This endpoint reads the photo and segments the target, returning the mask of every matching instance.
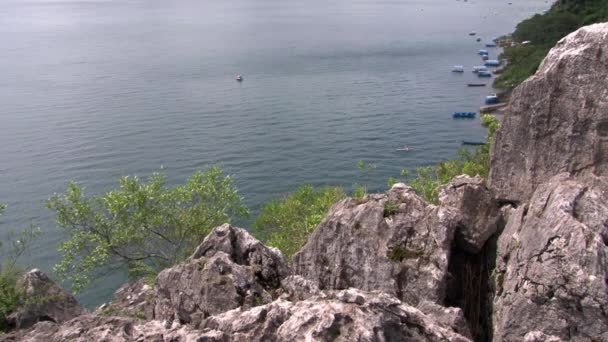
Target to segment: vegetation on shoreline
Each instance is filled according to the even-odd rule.
[[[40,233],[39,228],[32,225],[28,228],[19,233],[9,232],[8,238],[5,242],[0,241],[0,248],[9,247],[9,250],[2,253],[3,257],[0,261],[0,334],[8,329],[7,318],[17,307],[24,299],[23,294],[17,287],[17,282],[19,278],[23,273],[21,269],[17,266],[18,259],[26,252],[31,241],[38,237]],[[4,204],[0,203],[0,215],[1,217],[6,207]]]
[[[219,167],[212,167],[202,172],[196,172],[185,184],[171,188],[167,187],[165,175],[153,174],[146,183],[135,177],[124,177],[120,179],[119,188],[95,197],[85,197],[83,188],[75,183],[70,183],[65,194],[52,196],[47,202],[47,207],[55,211],[57,224],[67,232],[67,239],[61,242],[59,250],[63,258],[54,268],[61,279],[70,281],[74,291],[78,291],[106,272],[126,267],[132,277],[154,277],[161,270],[185,259],[213,228],[229,221],[234,217],[249,215],[230,177],[225,175]]]
[[[257,237],[270,246],[278,248],[289,260],[306,242],[308,237],[323,219],[331,207],[346,196],[343,189],[339,187],[325,187],[317,189],[310,185],[304,185],[282,199],[273,201],[265,205],[253,224]]]
[[[492,115],[486,114],[482,116],[482,125],[488,129],[488,132],[485,144],[478,146],[472,151],[466,148],[461,148],[458,152],[458,158],[453,160],[443,161],[434,166],[417,167],[415,178],[407,179],[409,173],[407,170],[402,170],[401,175],[406,179],[402,180],[389,177],[388,184],[390,186],[400,181],[405,182],[427,201],[435,204],[439,204],[439,187],[448,183],[456,176],[464,174],[471,176],[479,175],[484,178],[488,178],[490,167],[490,151],[496,132],[499,127],[499,121]]]
[[[503,72],[494,82],[494,87],[506,90],[514,88],[534,73],[551,48],[563,37],[583,26],[608,20],[608,2],[604,0],[558,0],[545,14],[538,14],[518,24],[512,36],[517,45],[506,47],[500,57],[509,60]],[[523,41],[529,41],[529,44],[521,45]]]

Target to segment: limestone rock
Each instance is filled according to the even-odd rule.
[[[493,193],[487,188],[484,179],[478,176],[474,177],[463,175],[454,178],[448,185],[444,186],[440,189],[440,201],[442,206],[452,207],[458,210],[460,216],[458,229],[456,235],[456,241],[461,248],[471,253],[478,253],[484,245],[487,240],[497,231],[500,214],[499,206],[494,199]]]
[[[313,282],[298,275],[292,275],[282,280],[281,285],[281,290],[284,292],[282,296],[285,299],[293,301],[303,300],[307,299],[311,297],[320,295],[320,291],[316,283]]]
[[[227,337],[226,341],[383,341],[443,341],[464,342],[470,340],[454,331],[430,315],[426,315],[416,308],[404,304],[394,297],[381,293],[373,293],[352,289],[338,291],[329,291],[323,298],[313,297],[303,301],[293,302],[280,299],[269,304],[251,309],[247,311],[233,310],[203,321],[200,328],[216,335],[220,332]]]
[[[506,115],[496,136],[491,163],[490,185],[497,193],[498,198],[523,203],[531,196],[536,186],[555,175],[565,172],[575,175],[606,175],[608,170],[608,81],[608,22],[584,27],[562,39],[549,53],[534,76],[528,79],[513,91]]]
[[[94,341],[107,341],[114,342],[131,341],[238,342],[243,341],[258,342],[275,341],[280,342],[303,341],[429,341],[471,342],[468,338],[459,334],[430,314],[426,314],[415,308],[404,304],[394,297],[381,293],[350,289],[341,291],[331,291],[320,297],[315,296],[303,301],[294,302],[278,299],[271,303],[246,310],[241,308],[232,310],[203,320],[197,327],[177,325],[170,327],[156,320],[146,322],[122,317],[102,317],[94,315],[83,315],[63,324],[56,324],[49,322],[41,322],[28,331],[24,330],[0,337],[0,341],[58,342],[63,341],[87,342]]]
[[[281,281],[290,272],[280,252],[265,246],[242,229],[225,224],[213,230],[190,258],[184,262],[161,272],[157,277],[155,291],[156,291],[154,312],[156,319],[167,320],[176,320],[182,323],[188,323],[242,306],[246,308],[266,303],[272,301],[272,291],[279,288]]]
[[[293,258],[294,272],[318,283],[320,289],[343,289],[351,287],[367,290],[379,290],[398,297],[409,304],[416,305],[419,301],[426,299],[439,303],[443,301],[450,249],[458,219],[457,211],[450,207],[439,207],[428,205],[410,188],[402,184],[396,184],[385,194],[368,195],[363,200],[345,199],[334,206],[323,221],[311,235],[307,243]]]
[[[494,277],[496,292],[494,303],[494,341],[520,341],[531,332],[529,339],[541,333],[568,341],[608,341],[608,245],[608,183],[603,179],[573,180],[563,173],[537,188],[528,205],[520,206],[510,217],[504,231],[498,240],[497,263]]]
[[[156,293],[151,285],[149,285],[142,279],[132,283],[125,284],[114,293],[114,297],[111,303],[104,305],[97,310],[96,314],[108,316],[119,316],[150,320],[154,318],[154,301]]]
[[[37,269],[33,269],[22,276],[17,283],[17,288],[25,292],[23,295],[24,300],[14,312],[6,318],[11,328],[22,329],[27,328],[40,321],[47,321],[59,323],[69,320],[84,313],[86,311],[77,301],[74,297],[55,284],[46,274]]]
[[[122,342],[140,341],[153,342],[176,341],[195,342],[201,333],[186,327],[167,328],[159,321],[142,322],[131,318],[119,317],[108,317],[89,314],[80,316],[62,324],[58,324],[50,322],[41,322],[37,324],[30,330],[23,330],[0,336],[0,341],[49,342],[91,342],[95,341]]]

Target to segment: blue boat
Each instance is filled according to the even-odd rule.
[[[474,112],[454,112],[453,114],[453,118],[474,118],[476,115],[476,113]]]
[[[481,55],[487,55],[490,53],[486,50],[480,49],[482,50],[479,50],[478,54]]]
[[[487,71],[480,71],[477,73],[478,77],[490,77],[492,76],[491,72]]]
[[[501,62],[498,60],[486,60],[484,64],[486,65],[484,66],[497,67],[501,65]]]
[[[497,95],[490,95],[485,97],[485,104],[488,105],[495,104],[499,103],[499,100]]]
[[[495,43],[486,43],[485,46],[489,48],[493,48],[497,46]]]

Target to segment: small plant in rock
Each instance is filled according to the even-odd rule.
[[[389,200],[385,203],[384,207],[383,216],[386,217],[384,218],[389,217],[395,214],[399,211],[399,204],[390,200]]]
[[[8,328],[6,319],[23,301],[23,294],[21,290],[17,288],[17,281],[23,272],[17,265],[18,260],[28,249],[32,241],[40,235],[40,228],[31,225],[30,228],[17,233],[11,231],[4,243],[0,240],[0,249],[4,249],[5,246],[9,248],[2,253],[3,257],[0,261],[0,334]],[[4,204],[0,203],[0,217],[6,207]]]

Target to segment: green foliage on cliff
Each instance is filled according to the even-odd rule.
[[[171,188],[166,186],[166,177],[160,174],[153,174],[146,183],[135,177],[124,177],[119,180],[119,188],[95,197],[85,197],[83,188],[75,183],[70,183],[65,194],[52,196],[47,202],[47,207],[55,211],[57,224],[64,229],[69,237],[60,244],[59,250],[63,258],[55,267],[55,271],[62,279],[71,281],[74,291],[80,290],[105,271],[126,266],[133,277],[149,276],[186,258],[203,239],[212,228],[229,221],[233,217],[247,216],[248,212],[231,180],[219,167],[212,167],[202,172],[197,172],[184,184]]]
[[[282,199],[273,201],[265,205],[253,224],[257,237],[271,246],[278,248],[288,259],[306,243],[308,237],[323,219],[331,207],[346,195],[341,187],[325,187],[317,189],[310,185],[304,185]]]
[[[464,174],[471,176],[478,175],[482,177],[487,178],[489,174],[490,166],[490,151],[494,138],[496,132],[499,127],[499,121],[492,115],[487,114],[482,116],[482,120],[481,124],[489,130],[486,139],[486,143],[480,146],[476,146],[473,150],[463,148],[458,151],[458,158],[453,160],[443,161],[434,166],[417,167],[416,174],[413,178],[408,179],[409,173],[404,169],[401,175],[407,179],[402,180],[413,188],[416,192],[426,200],[431,203],[437,204],[439,201],[439,187],[450,182],[454,177]],[[392,178],[389,181],[389,187],[400,180]]]
[[[22,292],[17,288],[16,283],[22,272],[17,266],[17,262],[21,255],[25,253],[31,241],[35,239],[40,233],[39,228],[32,225],[29,228],[17,233],[15,232],[9,232],[8,238],[4,241],[0,241],[0,250],[2,257],[0,261],[0,332],[6,331],[7,327],[6,317],[12,313],[21,301],[23,296]],[[4,204],[0,203],[0,217],[6,208]]]
[[[545,14],[538,14],[521,22],[511,37],[518,43],[530,41],[527,45],[517,45],[505,48],[500,58],[506,58],[509,62],[502,75],[496,79],[494,86],[503,89],[511,89],[518,85],[535,72],[549,51],[560,39],[579,28],[586,25],[608,20],[608,0],[562,0],[557,2]]]

